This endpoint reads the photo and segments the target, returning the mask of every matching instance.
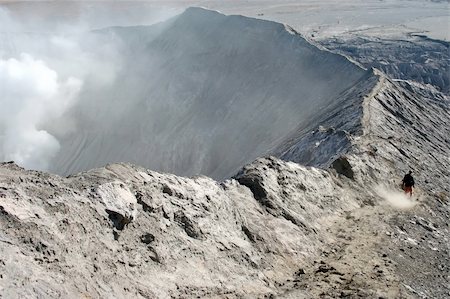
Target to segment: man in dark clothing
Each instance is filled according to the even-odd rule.
[[[414,180],[412,176],[412,171],[410,170],[404,177],[402,181],[402,187],[406,194],[409,193],[411,198],[412,195],[412,188],[413,188],[415,184]]]

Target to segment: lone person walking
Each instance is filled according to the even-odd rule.
[[[414,180],[412,176],[412,171],[410,170],[404,177],[402,181],[402,187],[406,195],[408,193],[409,193],[411,198],[412,194],[412,190],[415,184]]]

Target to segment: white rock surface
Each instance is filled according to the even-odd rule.
[[[123,297],[135,296],[152,297],[210,295],[257,296],[272,292],[275,281],[284,281],[313,254],[326,237],[319,233],[326,227],[326,220],[356,206],[355,200],[349,199],[339,204],[339,197],[346,198],[345,190],[335,184],[332,176],[323,170],[310,169],[271,158],[258,160],[240,175],[239,179],[257,174],[267,196],[256,201],[251,191],[232,180],[220,184],[204,176],[191,179],[157,173],[125,164],[112,165],[65,179],[36,172],[25,171],[12,164],[3,164],[1,170],[2,242],[2,292],[6,297],[25,296],[93,296],[108,297],[112,295]],[[119,224],[111,215],[112,210],[124,216],[131,213],[127,205],[136,198],[139,215]],[[18,218],[26,212],[30,218]],[[25,273],[17,273],[18,269],[26,269]],[[15,287],[29,281],[23,288]],[[16,210],[7,208],[16,205]]]

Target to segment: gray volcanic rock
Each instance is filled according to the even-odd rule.
[[[351,143],[344,155],[355,176],[351,179],[334,171],[301,166],[272,157],[260,158],[245,167],[232,179],[220,183],[206,177],[187,178],[155,172],[128,164],[115,164],[65,178],[34,171],[27,171],[10,162],[0,166],[1,248],[1,267],[0,288],[5,297],[97,297],[190,298],[195,296],[210,298],[261,298],[266,297],[297,298],[344,297],[387,298],[446,297],[450,291],[448,287],[449,243],[449,192],[447,183],[450,146],[448,139],[449,107],[442,103],[419,97],[403,87],[379,74],[379,80],[369,96],[362,98],[358,120],[351,122],[358,128],[347,135]],[[409,167],[413,169],[417,183],[413,198],[406,198],[397,186],[402,176]],[[336,115],[356,115],[352,109],[341,111]],[[330,117],[329,124],[338,119]]]
[[[111,296],[127,297],[134,296],[146,297],[237,296],[257,297],[277,292],[275,282],[286,280],[314,254],[327,237],[323,233],[329,218],[357,206],[355,199],[341,200],[347,193],[344,188],[337,185],[331,175],[323,170],[312,169],[270,158],[255,161],[238,177],[243,178],[250,172],[259,174],[269,205],[255,199],[250,191],[233,180],[220,184],[206,177],[188,179],[167,174],[161,174],[127,164],[116,164],[73,176],[66,179],[33,171],[26,171],[13,164],[1,164],[1,228],[2,268],[1,289],[5,297],[38,296],[48,297]]]
[[[367,92],[347,98],[341,105],[332,106],[323,113],[323,117],[313,121],[303,130],[296,132],[272,152],[281,159],[314,166],[328,167],[337,159],[343,155],[347,155],[351,164],[352,156],[356,153],[366,155],[363,160],[352,166],[358,171],[359,166],[366,169],[354,176],[362,178],[369,176],[377,182],[381,177],[385,182],[411,169],[423,180],[428,191],[449,193],[450,189],[445,179],[449,175],[450,131],[448,124],[450,117],[450,103],[444,98],[434,98],[431,93],[420,93],[414,82],[402,81],[398,82],[388,78],[379,71],[374,70],[378,78],[373,85],[371,76],[366,84]],[[433,179],[428,175],[433,172]]]
[[[450,245],[448,220],[450,216],[449,201],[450,187],[448,183],[450,148],[448,122],[450,118],[450,107],[447,102],[429,98],[412,92],[408,82],[394,82],[381,75],[379,82],[370,95],[362,100],[363,114],[358,124],[362,129],[362,134],[351,135],[351,146],[345,155],[354,173],[355,184],[350,185],[362,202],[361,208],[352,210],[345,217],[330,224],[329,231],[334,238],[309,267],[303,270],[307,275],[301,275],[284,285],[286,292],[283,296],[290,298],[342,297],[395,298],[446,298],[450,293],[448,272]],[[411,168],[416,181],[413,198],[405,197],[399,190],[400,179]]]
[[[231,179],[220,182],[204,176],[188,178],[170,174],[160,173],[126,163],[113,164],[66,177],[26,170],[11,162],[0,163],[0,295],[6,298],[77,298],[84,297],[107,298],[296,298],[444,298],[449,296],[450,235],[449,222],[450,108],[447,100],[433,97],[435,90],[406,81],[393,81],[375,69],[366,71],[349,65],[361,71],[355,80],[321,108],[319,114],[286,133],[271,150],[277,157],[261,157],[244,167]],[[412,198],[406,197],[398,186],[402,177],[411,168],[417,184]],[[277,25],[283,36],[290,33]],[[242,23],[253,22],[237,17]],[[349,61],[338,58],[345,66]],[[226,23],[227,17],[217,16]],[[312,165],[303,167],[296,162]]]
[[[276,148],[296,128],[301,128],[317,117],[330,105],[337,105],[367,86],[368,77],[377,77],[343,57],[317,47],[283,24],[239,16],[229,16],[199,8],[190,8],[180,15],[163,23],[152,26],[116,27],[93,32],[89,37],[108,48],[118,48],[117,61],[111,61],[120,69],[113,84],[100,88],[87,83],[83,88],[81,98],[69,114],[75,123],[75,129],[67,134],[60,134],[57,126],[48,125],[48,131],[60,141],[61,148],[53,161],[50,171],[66,175],[116,162],[129,162],[157,170],[188,176],[200,174],[222,179],[232,176],[244,165]]]
[[[402,197],[392,200],[397,195],[378,192],[358,170],[356,178],[366,182],[361,184],[319,169],[310,168],[268,157],[259,159],[246,167],[236,176],[238,181],[230,180],[220,184],[206,177],[184,178],[155,172],[127,164],[115,164],[67,178],[22,169],[11,163],[5,163],[0,167],[1,211],[1,292],[7,297],[106,297],[180,298],[199,297],[250,298],[276,295],[282,298],[314,298],[327,294],[333,297],[342,295],[371,297],[414,297],[418,294],[440,297],[448,292],[445,286],[448,261],[448,198],[437,198],[419,190],[419,202],[400,208],[394,204],[411,201]],[[434,279],[418,279],[410,270],[418,267],[433,274]],[[115,201],[114,212],[129,220],[119,227],[110,212]],[[351,160],[354,166],[362,156],[354,155]],[[261,192],[254,197],[256,185]],[[433,261],[424,257],[433,254]]]

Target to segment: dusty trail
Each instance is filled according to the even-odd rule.
[[[345,217],[336,218],[331,224],[327,230],[330,240],[317,257],[310,262],[308,267],[299,270],[293,278],[279,285],[286,291],[281,293],[280,298],[443,298],[449,294],[448,279],[448,269],[449,261],[448,252],[449,246],[448,239],[443,237],[448,231],[448,226],[443,223],[443,231],[439,231],[422,216],[429,216],[429,205],[425,202],[419,202],[414,197],[410,208],[399,208],[386,201],[370,204],[346,213]],[[430,242],[437,246],[432,249],[430,257],[423,256],[429,246]],[[432,285],[439,285],[443,288],[433,289]],[[433,279],[425,274],[434,274]],[[409,230],[405,230],[405,226],[409,226]],[[429,235],[426,231],[434,233]]]
[[[403,291],[396,276],[392,261],[383,249],[383,244],[387,244],[389,238],[386,234],[389,230],[384,223],[396,212],[384,206],[366,206],[347,213],[345,218],[336,219],[327,230],[331,237],[331,241],[322,251],[319,257],[314,260],[309,268],[304,269],[305,274],[299,275],[299,279],[289,286],[292,290],[285,294],[285,298],[294,298],[299,294],[303,294],[304,298],[311,296],[315,298],[335,298],[351,296],[370,298],[408,298],[407,294]]]

